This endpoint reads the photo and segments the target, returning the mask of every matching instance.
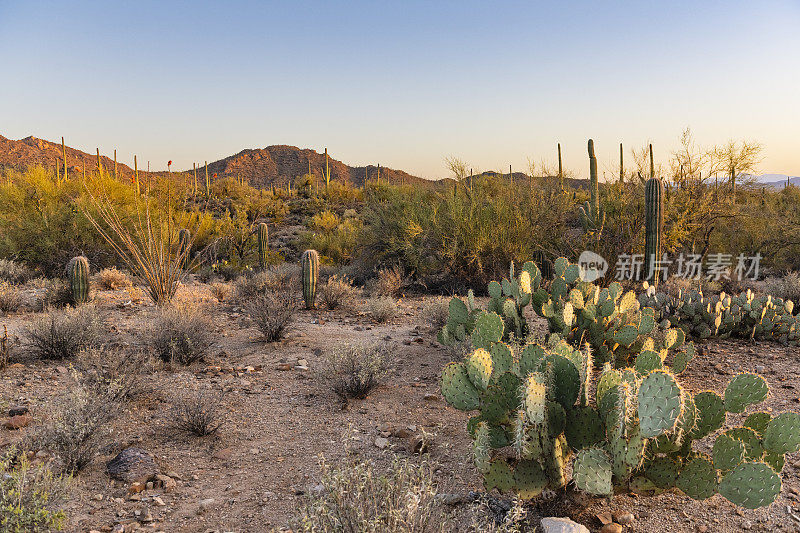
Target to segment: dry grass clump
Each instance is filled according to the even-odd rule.
[[[328,382],[339,397],[343,399],[354,398],[363,398],[386,377],[391,370],[390,361],[393,355],[393,350],[385,343],[343,345],[335,347],[326,354],[322,372],[322,377]]]
[[[108,397],[88,389],[80,384],[75,384],[70,391],[57,399],[55,410],[33,436],[32,447],[49,451],[54,455],[63,472],[70,474],[81,470],[91,462],[102,450],[110,433],[108,424],[116,414],[116,404]]]
[[[212,295],[216,298],[218,302],[222,302],[226,300],[230,294],[231,290],[231,286],[226,283],[215,282],[210,285],[210,291]]]
[[[187,306],[171,306],[159,310],[147,333],[149,346],[155,355],[163,361],[171,364],[175,362],[187,365],[199,360],[206,355],[213,344],[212,331],[212,324],[205,314],[193,307]]]
[[[366,313],[377,323],[381,324],[386,322],[397,316],[399,311],[396,301],[392,298],[388,297],[380,297],[376,298],[370,298],[366,304]]]
[[[86,389],[97,394],[118,402],[129,400],[142,396],[150,390],[147,374],[152,373],[155,368],[154,362],[149,353],[143,350],[130,351],[103,349],[86,350],[80,355],[79,364],[81,371],[79,381]]]
[[[322,460],[322,490],[319,495],[311,500],[303,510],[296,530],[308,533],[331,531],[386,533],[425,533],[446,531],[451,527],[436,501],[436,486],[433,480],[432,469],[428,464],[416,465],[408,461],[396,458],[392,465],[383,473],[377,472],[369,462],[350,462],[334,467]]]
[[[132,283],[128,277],[127,274],[113,267],[103,269],[95,275],[95,283],[101,288],[105,290],[116,290],[128,287],[132,285]]]
[[[224,413],[220,406],[220,398],[201,391],[181,398],[176,402],[172,418],[175,429],[200,437],[211,435],[218,431],[224,421]]]
[[[272,267],[265,271],[258,271],[238,278],[234,284],[235,300],[241,303],[244,303],[265,292],[278,291],[287,291],[296,290],[300,282],[300,271],[298,265],[283,263],[283,264]]]
[[[75,358],[81,351],[98,345],[100,341],[102,328],[102,322],[94,306],[88,305],[77,308],[68,308],[64,310],[49,310],[44,316],[34,319],[22,333],[28,347],[36,358],[51,360]]]
[[[446,324],[449,317],[449,300],[442,297],[426,299],[424,303],[421,315],[423,322],[434,330],[439,330]]]
[[[351,306],[357,297],[359,292],[357,288],[353,286],[351,281],[346,277],[340,277],[333,274],[322,287],[320,293],[321,301],[328,309],[333,310],[339,308],[346,308]]]
[[[372,294],[378,296],[389,296],[394,297],[399,296],[407,281],[402,268],[398,266],[380,269],[377,274],[377,276],[372,285]]]
[[[253,322],[263,335],[266,342],[273,342],[281,340],[285,335],[292,322],[296,309],[296,298],[287,290],[272,291],[262,292],[250,298],[245,304],[245,310]]]
[[[18,311],[21,307],[23,303],[23,299],[20,289],[16,286],[6,282],[0,282],[0,313],[6,314]]]
[[[796,272],[790,272],[782,277],[767,277],[763,283],[763,292],[770,295],[786,300],[791,300],[795,303],[800,303],[800,273]]]
[[[0,279],[9,283],[16,284],[22,284],[27,282],[34,277],[33,271],[25,265],[16,261],[7,259],[0,259]]]
[[[39,532],[61,530],[66,517],[65,513],[59,508],[68,497],[69,478],[65,476],[55,475],[46,464],[32,464],[25,453],[12,447],[0,454],[0,522],[5,532]]]

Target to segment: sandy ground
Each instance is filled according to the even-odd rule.
[[[394,454],[434,463],[442,492],[461,494],[484,490],[472,463],[465,426],[468,415],[447,406],[438,391],[439,370],[454,357],[453,351],[436,345],[433,333],[421,316],[427,299],[420,297],[400,300],[401,315],[387,324],[376,326],[360,310],[300,312],[287,339],[279,343],[264,343],[237,306],[217,303],[203,283],[182,287],[179,297],[203,305],[213,320],[218,340],[207,361],[179,369],[160,369],[148,377],[148,393],[126,405],[114,424],[113,436],[106,451],[77,476],[69,494],[67,531],[110,531],[119,523],[131,530],[177,532],[213,531],[254,532],[286,529],[319,481],[321,456],[333,464],[350,454],[379,466],[389,464]],[[775,504],[756,511],[739,510],[718,495],[700,504],[674,490],[655,497],[618,496],[611,502],[598,498],[573,518],[595,531],[601,526],[596,514],[609,510],[631,511],[636,519],[625,531],[669,532],[800,531],[800,524],[790,514],[800,514],[799,455],[788,456],[783,473],[784,489]],[[722,392],[727,381],[739,371],[762,371],[772,388],[766,409],[796,410],[800,402],[798,350],[771,344],[724,341],[703,345],[702,354],[684,375],[683,384],[694,391],[709,389]],[[386,341],[394,350],[395,372],[367,398],[344,405],[317,374],[325,351],[335,344],[369,341]],[[0,405],[28,405],[35,420],[30,427],[16,431],[0,429],[0,446],[18,441],[44,421],[54,399],[71,381],[68,363],[24,360],[0,373]],[[179,477],[175,491],[148,490],[130,500],[127,484],[113,480],[105,473],[105,463],[130,444],[153,452],[164,472],[175,472]],[[216,436],[200,438],[177,434],[170,428],[174,398],[202,388],[220,395],[227,420]],[[106,323],[109,344],[132,346],[142,342],[142,331],[156,310],[145,301],[125,308],[126,291],[97,291],[94,300]],[[21,313],[2,318],[13,338],[35,313]],[[431,446],[422,457],[412,454],[412,444],[422,435]],[[461,530],[460,509],[456,508],[452,531]],[[387,447],[376,446],[377,437],[387,436]],[[309,370],[293,368],[304,358]],[[154,521],[142,524],[139,519],[149,513]]]

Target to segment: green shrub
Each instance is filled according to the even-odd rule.
[[[172,306],[157,310],[157,314],[146,333],[147,342],[155,355],[166,363],[178,363],[184,365],[189,365],[201,359],[207,354],[214,343],[213,338],[213,326],[206,314],[197,309],[187,306]]]
[[[3,531],[9,533],[42,533],[62,528],[67,515],[59,507],[66,499],[70,478],[56,475],[45,465],[32,465],[26,454],[12,447],[0,455],[0,525]]]

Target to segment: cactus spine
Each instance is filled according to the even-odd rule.
[[[87,302],[89,295],[89,263],[87,258],[83,256],[75,256],[68,264],[67,268],[70,285],[72,302],[76,305]]]
[[[302,269],[302,283],[303,297],[305,302],[306,308],[310,309],[314,308],[315,303],[319,264],[319,256],[317,250],[306,250],[302,255],[301,261]]]
[[[258,224],[257,236],[258,238],[258,252],[259,266],[263,269],[265,269],[267,265],[268,253],[269,252],[268,245],[268,227],[266,223],[262,222]]]
[[[191,235],[188,229],[184,228],[179,231],[179,254],[178,258],[181,269],[186,269],[188,265],[191,243]]]
[[[658,281],[658,272],[655,271],[655,264],[661,257],[663,218],[664,186],[662,181],[658,178],[651,178],[646,182],[645,189],[645,272],[648,279],[652,279],[656,284]]]
[[[590,163],[590,201],[586,201],[580,209],[583,223],[585,231],[594,235],[599,240],[605,221],[605,214],[604,209],[600,207],[599,198],[599,187],[597,169],[597,161],[595,154],[593,140],[589,138],[588,145],[588,151]]]

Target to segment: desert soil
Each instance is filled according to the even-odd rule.
[[[238,307],[215,301],[205,284],[191,283],[180,290],[178,298],[204,306],[213,319],[217,341],[208,360],[189,367],[158,369],[148,377],[146,394],[126,404],[114,423],[112,440],[104,453],[78,474],[70,490],[67,531],[111,531],[121,523],[126,531],[203,532],[258,532],[287,529],[310,494],[318,489],[321,457],[331,464],[352,456],[381,467],[389,464],[395,455],[433,462],[442,493],[459,494],[484,490],[473,466],[465,426],[468,415],[445,405],[437,385],[441,367],[458,355],[435,343],[435,334],[423,320],[424,296],[400,299],[401,315],[387,324],[375,325],[359,310],[299,312],[287,339],[279,343],[264,343]],[[605,511],[629,511],[636,517],[626,532],[677,532],[800,531],[800,453],[788,457],[783,473],[784,487],[776,503],[762,510],[739,510],[718,495],[705,502],[696,502],[675,490],[654,497],[618,496],[612,501],[597,499],[571,517],[596,532],[601,525],[597,515]],[[800,351],[774,344],[725,341],[706,344],[682,380],[689,389],[723,391],[728,380],[739,371],[761,371],[772,387],[766,410],[797,410],[800,402]],[[365,399],[342,403],[318,375],[325,351],[335,344],[370,341],[384,341],[394,348],[394,373]],[[0,396],[4,410],[13,405],[28,405],[35,421],[29,427],[17,430],[0,429],[0,446],[17,443],[44,421],[55,399],[72,381],[68,362],[43,362],[24,359],[24,347],[19,348],[22,359],[1,373]],[[164,472],[177,474],[177,487],[168,493],[156,488],[130,497],[127,484],[110,479],[104,465],[125,447],[134,445],[153,453]],[[127,291],[97,291],[94,302],[105,320],[109,345],[134,346],[143,342],[142,332],[156,311],[146,300],[126,307]],[[215,436],[200,438],[178,434],[171,428],[174,400],[192,390],[208,390],[220,395],[227,420]],[[17,335],[36,314],[25,312],[2,318],[11,338]],[[413,453],[421,436],[429,446],[423,455]],[[468,510],[456,508],[452,531],[461,530],[459,514]],[[152,522],[139,520],[149,514]]]

